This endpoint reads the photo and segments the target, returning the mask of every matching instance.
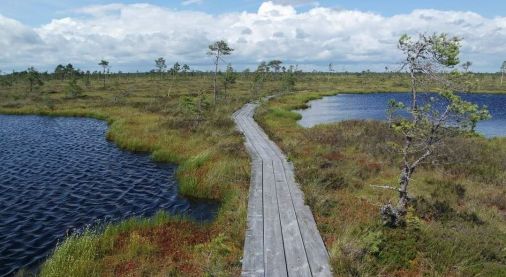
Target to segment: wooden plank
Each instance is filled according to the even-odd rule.
[[[273,163],[274,165],[274,173],[276,177],[276,185],[278,198],[278,202],[285,249],[286,262],[289,276],[311,276],[311,272],[305,250],[304,244],[292,200],[291,196],[285,176],[281,160],[275,159]]]
[[[283,162],[284,170],[289,187],[292,194],[293,204],[297,215],[300,231],[302,236],[307,257],[311,270],[313,276],[332,276],[331,270],[329,264],[329,259],[327,250],[317,228],[315,221],[309,207],[304,204],[303,194],[295,180],[293,170],[293,165],[289,163],[281,152],[277,152],[283,157]]]
[[[310,265],[313,276],[332,276],[331,269],[329,264],[329,260],[328,253],[326,249],[322,239],[320,235],[313,217],[309,207],[305,206],[303,208],[299,207],[298,212],[299,223],[301,227],[301,233],[303,237],[306,251]]]
[[[269,148],[251,125],[251,116],[245,120],[243,126],[248,135],[248,139],[250,139],[255,146],[262,160],[263,170],[262,176],[263,178],[263,203],[264,225],[264,256],[265,276],[287,276],[285,253],[280,221],[275,179],[272,164],[270,157]]]
[[[279,213],[277,205],[272,205],[277,201],[276,194],[271,192],[275,190],[275,186],[272,169],[271,161],[269,161],[270,153],[267,153],[268,148],[266,148],[264,142],[260,140],[255,131],[251,126],[250,117],[240,119],[241,128],[243,129],[246,137],[254,146],[262,162],[262,184],[265,188],[262,196],[264,205],[261,209],[266,216],[264,218],[264,228],[263,232],[268,234],[263,236],[263,255],[264,271],[266,276],[286,276],[286,265],[284,257],[284,250],[282,240],[281,229],[279,219]],[[252,250],[245,250],[245,261],[248,261],[247,255],[251,255]],[[251,268],[249,271],[245,270],[243,272],[244,275],[251,275]],[[267,158],[267,164],[262,160]],[[253,214],[250,210],[248,214]],[[248,110],[243,113],[247,114]],[[266,197],[268,202],[265,203]],[[267,167],[267,173],[265,170]]]
[[[265,276],[287,276],[287,272],[284,247],[280,221],[277,195],[276,190],[276,184],[273,172],[272,162],[264,161],[263,166],[263,180],[264,188],[263,193],[264,207],[264,250]]]
[[[260,159],[255,159],[252,163],[252,174],[250,188],[248,207],[248,213],[247,220],[248,228],[245,235],[245,242],[243,260],[243,265],[242,276],[264,276],[264,270],[263,227],[262,178],[262,163]]]
[[[270,149],[266,143],[252,126],[251,117],[248,117],[244,122],[243,127],[249,138],[255,146],[263,162],[263,203],[264,225],[264,263],[266,276],[287,276],[285,253],[283,242],[283,238],[281,226],[276,188],[272,163]]]
[[[262,179],[262,161],[258,152],[248,137],[245,143],[248,151],[252,158],[252,172],[248,205],[248,211],[247,222],[248,226],[246,231],[245,238],[243,261],[242,270],[242,276],[264,276],[265,269],[264,271],[263,226]],[[238,113],[234,114],[234,119],[239,128],[244,132],[243,120],[245,110],[241,109]]]
[[[252,125],[251,116],[247,122],[249,125],[246,129],[253,131],[249,134],[255,141],[257,147],[262,148],[260,154],[264,162],[264,180],[270,180],[264,183],[264,209],[265,219],[264,228],[265,236],[264,247],[266,252],[265,257],[266,276],[282,276],[287,275],[286,269],[282,269],[283,263],[286,268],[286,246],[291,246],[292,238],[295,231],[291,231],[284,230],[281,226],[282,215],[280,215],[280,209],[278,195],[277,185],[271,158],[273,154],[266,140],[259,135],[257,131]],[[290,244],[284,243],[287,238]],[[289,236],[285,238],[285,233]],[[293,266],[297,266],[294,262]]]
[[[246,137],[246,146],[252,158],[252,176],[248,209],[248,229],[246,233],[242,276],[331,276],[328,260],[328,255],[310,210],[304,203],[303,194],[294,178],[292,164],[288,162],[279,147],[273,143],[253,119],[253,115],[257,104],[247,104],[233,115],[238,127]],[[263,232],[258,231],[263,227]]]
[[[289,186],[293,196],[292,200],[298,217],[300,231],[304,241],[305,249],[310,266],[314,276],[331,276],[331,272],[328,260],[328,253],[322,240],[317,228],[316,223],[309,208],[305,204],[304,206],[303,194],[296,182],[293,173],[293,166],[288,162],[278,146],[269,140],[272,151],[279,158],[283,160],[284,166],[284,170],[288,180]],[[263,133],[268,140],[267,136],[255,122],[255,127],[259,133]]]

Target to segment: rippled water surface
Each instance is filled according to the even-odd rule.
[[[165,210],[172,213],[184,213],[200,220],[211,220],[217,209],[217,205],[213,203],[190,201],[178,196],[175,178],[175,166],[155,163],[150,160],[149,156],[136,154],[120,150],[105,139],[107,124],[102,121],[92,119],[31,116],[18,116],[0,115],[0,276],[9,276],[22,267],[30,268],[40,263],[66,234],[100,222],[112,222],[134,216],[150,216],[160,210]]]
[[[390,99],[395,99],[409,104],[410,96],[408,93],[373,93],[371,94],[342,94],[326,97],[310,102],[310,108],[297,111],[302,115],[302,119],[298,122],[305,127],[311,127],[318,124],[335,122],[347,120],[362,119],[385,120],[387,104]],[[461,98],[478,104],[487,106],[492,116],[490,120],[479,122],[476,130],[484,135],[488,137],[493,137],[506,136],[506,94],[463,94]]]

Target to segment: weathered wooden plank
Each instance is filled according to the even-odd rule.
[[[286,158],[277,145],[269,141],[273,155],[275,155],[283,161],[284,165],[284,170],[286,175],[293,198],[292,199],[298,218],[300,231],[304,241],[306,254],[314,276],[331,276],[331,273],[328,260],[328,253],[317,229],[315,221],[309,208],[305,204],[304,206],[303,194],[299,187],[296,183],[293,174],[293,166],[287,162]],[[255,122],[257,132],[262,133],[267,137],[267,136]]]
[[[264,276],[264,272],[263,225],[263,211],[262,188],[262,163],[261,159],[257,158],[252,161],[252,174],[249,197],[248,208],[248,215],[247,219],[248,229],[246,230],[244,250],[242,276]],[[256,151],[252,148],[251,152]]]
[[[293,176],[293,168],[277,145],[273,143],[253,119],[256,104],[247,104],[233,115],[235,122],[246,138],[246,146],[252,158],[252,176],[248,209],[248,229],[246,233],[242,276],[331,276],[327,252],[318,231],[310,209],[304,205],[303,194]]]
[[[262,162],[262,186],[265,186],[265,192],[263,189],[263,206],[260,210],[267,215],[264,219],[263,253],[264,272],[266,276],[286,275],[286,265],[284,257],[284,250],[282,240],[281,229],[279,219],[279,213],[277,205],[273,204],[277,202],[275,191],[275,186],[271,161],[269,160],[270,154],[266,152],[268,149],[263,141],[259,140],[258,134],[252,128],[248,118],[242,118],[240,121],[241,127],[244,131],[247,138],[255,148]],[[250,267],[249,270],[244,270],[243,274],[247,275],[252,273],[252,269]],[[245,250],[245,255],[251,255],[252,249]],[[249,211],[249,215],[253,215],[253,211]],[[246,109],[245,114],[249,113]],[[262,160],[267,158],[267,161]],[[249,260],[247,257],[245,260]]]
[[[287,276],[287,272],[285,256],[279,211],[278,202],[273,171],[272,162],[264,161],[263,166],[263,172],[264,188],[263,192],[264,206],[264,248],[265,276]]]
[[[247,223],[248,225],[245,236],[244,253],[243,257],[242,276],[264,276],[264,271],[263,226],[262,174],[262,161],[258,152],[252,143],[251,139],[246,136],[246,147],[252,158],[252,172],[249,197]],[[243,108],[233,115],[239,129],[244,132],[243,122],[245,110]]]
[[[305,250],[304,244],[293,204],[292,199],[285,176],[281,160],[275,159],[273,163],[274,165],[274,173],[276,177],[276,185],[278,197],[278,202],[285,249],[286,262],[289,276],[311,276],[311,273]]]
[[[329,260],[328,253],[326,249],[322,239],[317,228],[316,224],[309,207],[305,206],[303,208],[299,208],[298,213],[299,223],[301,227],[301,232],[304,240],[305,246],[306,251],[311,268],[313,276],[332,276],[331,269],[329,264]]]
[[[298,218],[299,228],[302,236],[307,257],[313,276],[332,276],[329,264],[329,259],[327,250],[317,228],[316,223],[308,206],[304,204],[303,194],[295,180],[293,172],[293,166],[289,163],[281,152],[277,152],[283,157],[283,165],[285,169],[286,178],[292,195],[293,204]]]
[[[263,203],[264,225],[264,256],[265,276],[287,276],[285,253],[282,234],[277,195],[276,190],[276,184],[272,164],[270,149],[251,125],[251,117],[245,121],[244,128],[252,142],[255,146],[263,162],[263,170],[262,174],[263,180]]]
[[[264,224],[264,250],[265,276],[287,276],[285,253],[283,241],[276,188],[275,178],[272,164],[270,148],[257,132],[251,125],[251,116],[244,123],[243,128],[248,134],[248,139],[251,139],[263,161],[263,202]]]

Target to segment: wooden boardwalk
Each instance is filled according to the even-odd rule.
[[[258,104],[248,104],[234,114],[234,120],[246,138],[246,146],[252,158],[252,175],[248,207],[248,228],[246,232],[242,272],[242,276],[271,276],[275,277],[288,276],[331,276],[328,254],[309,207],[304,204],[303,194],[294,180],[293,166],[286,159],[281,150],[268,137],[253,119],[253,114]]]

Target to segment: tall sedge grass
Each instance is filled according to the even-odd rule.
[[[98,235],[92,231],[88,231],[82,235],[73,235],[69,237],[62,243],[57,246],[56,250],[49,260],[43,265],[39,276],[52,276],[56,277],[79,276],[100,276],[100,268],[96,260],[98,256]]]

